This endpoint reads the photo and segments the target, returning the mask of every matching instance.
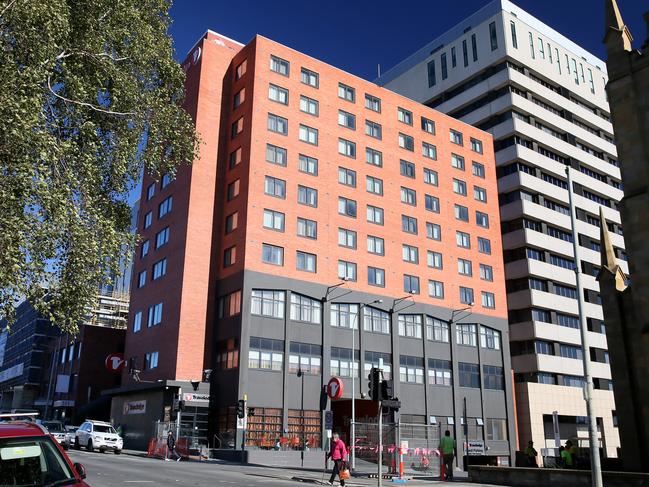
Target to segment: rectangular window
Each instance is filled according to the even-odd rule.
[[[296,251],[296,269],[302,271],[315,273],[317,268],[317,258],[315,254],[313,254],[301,251]],[[296,295],[292,294],[292,299]],[[317,302],[318,306],[321,303]]]
[[[288,135],[288,121],[286,118],[273,114],[269,113],[268,116],[267,127],[269,131],[283,135]]]
[[[437,152],[436,147],[435,145],[424,142],[422,142],[422,152],[424,157],[435,160],[437,159]]]
[[[453,190],[455,193],[463,196],[467,196],[467,189],[466,182],[457,179],[453,179]]]
[[[404,292],[412,294],[420,294],[420,284],[419,277],[410,275],[404,274],[403,279],[404,287],[403,285]]]
[[[155,183],[152,183],[148,186],[147,191],[147,200],[148,200],[152,199],[155,194]]]
[[[446,53],[442,53],[441,56],[440,60],[441,68],[442,80],[446,80],[448,76],[447,57]]]
[[[144,258],[149,252],[150,244],[149,240],[146,240],[142,242],[140,250],[140,258]]]
[[[352,187],[356,187],[356,172],[352,170],[342,167],[338,167],[338,182],[341,184]]]
[[[281,247],[263,243],[262,248],[262,262],[275,265],[282,266],[284,265],[284,249]]]
[[[172,208],[173,199],[172,196],[168,196],[167,198],[160,203],[158,210],[158,217],[159,219],[163,217],[167,214],[171,212]]]
[[[419,260],[418,248],[410,245],[402,244],[402,257],[404,262],[407,262],[417,264]]]
[[[368,284],[374,286],[381,287],[385,287],[385,273],[384,269],[373,267],[368,267]]]
[[[451,64],[452,68],[455,68],[457,66],[456,47],[452,47],[451,50]]]
[[[469,288],[460,286],[459,290],[460,292],[460,301],[461,303],[470,305],[474,304],[474,293],[472,288]]]
[[[588,78],[589,82],[590,90],[592,94],[595,94],[595,90],[593,76],[592,70],[589,68],[587,68],[588,74]]]
[[[370,176],[366,176],[366,190],[370,193],[378,195],[383,195],[383,182],[381,179]]]
[[[318,145],[318,130],[314,128],[300,124],[299,129],[299,140],[307,143],[313,145]]]
[[[357,249],[357,232],[355,231],[343,228],[338,228],[338,242],[339,246],[353,249]]]
[[[349,198],[339,197],[338,200],[338,213],[342,215],[348,216],[356,219],[357,213],[357,204],[355,200],[347,199]]]
[[[264,209],[263,218],[263,227],[266,228],[278,231],[283,232],[285,228],[285,217],[284,213],[268,209]]]
[[[372,223],[379,225],[384,225],[384,209],[371,205],[367,205],[367,222]]]
[[[491,247],[490,240],[482,237],[478,237],[478,249],[480,253],[482,253],[490,255],[491,253]]]
[[[381,100],[377,97],[373,96],[369,94],[365,94],[365,107],[370,110],[380,113],[381,111]]]
[[[441,253],[429,250],[427,253],[427,265],[432,268],[439,269],[443,269],[443,258]]]
[[[415,179],[415,165],[412,163],[404,160],[400,160],[400,174],[403,176]]]
[[[158,358],[159,354],[156,350],[155,352],[148,352],[145,354],[144,365],[144,369],[147,370],[154,369],[158,367]]]
[[[142,320],[142,313],[143,312],[139,311],[134,314],[133,328],[133,332],[136,333],[140,331],[141,330]]]
[[[318,160],[315,158],[301,154],[300,153],[298,160],[298,170],[301,172],[313,175],[318,175]]]
[[[368,235],[367,238],[367,252],[378,255],[384,255],[385,250],[384,239],[380,237]]]
[[[355,102],[355,89],[349,86],[339,82],[338,89],[338,97],[353,103]]]
[[[441,241],[441,225],[430,222],[426,222],[426,234],[427,238],[434,240]]]
[[[368,147],[366,150],[366,161],[367,163],[378,167],[382,167],[382,153],[379,151]]]
[[[251,293],[251,314],[253,315],[284,319],[285,301],[285,292],[281,291],[265,290],[253,289]]]
[[[470,236],[468,233],[457,231],[456,234],[456,242],[458,247],[466,248],[470,248]]]
[[[474,161],[472,164],[472,171],[473,175],[481,178],[485,178],[485,169],[484,165]]]
[[[486,439],[489,441],[504,441],[508,440],[507,429],[506,419],[501,419],[487,418],[485,430],[486,430]]]
[[[492,21],[489,25],[491,51],[494,51],[498,49],[498,41],[497,36],[496,23]]]
[[[477,186],[474,186],[474,199],[481,202],[487,202],[487,194],[485,189]]]
[[[466,276],[472,276],[472,262],[468,260],[464,259],[458,258],[457,262],[458,264],[458,274]]]
[[[285,105],[288,105],[288,98],[289,94],[288,90],[282,87],[273,84],[269,84],[269,95],[268,93],[269,100]]]
[[[138,274],[138,288],[139,288],[143,287],[146,283],[147,277],[147,272],[145,269]]]
[[[413,137],[410,136],[402,133],[399,133],[398,139],[399,143],[399,147],[410,151],[414,151],[414,141]]]
[[[468,222],[469,220],[469,213],[468,208],[462,205],[455,204],[454,208],[455,210],[455,218],[458,220]]]
[[[392,357],[391,353],[386,353],[369,351],[365,351],[364,362],[364,368],[366,377],[370,374],[371,368],[381,368],[383,376],[385,380],[390,380],[392,377],[391,371]]]
[[[381,125],[375,122],[369,121],[371,120],[366,120],[365,129],[365,133],[369,136],[381,140],[382,138],[382,129]]]
[[[398,327],[400,336],[415,338],[422,338],[422,316],[417,314],[399,314],[398,319]]]
[[[242,159],[242,148],[240,147],[234,151],[230,154],[229,161],[229,169],[231,170],[241,163]],[[164,181],[164,175],[163,177],[163,183]]]
[[[401,198],[401,202],[409,205],[416,206],[416,192],[413,190],[409,188],[403,187],[402,186],[400,190]]]
[[[286,166],[287,162],[287,150],[284,148],[276,146],[271,144],[266,144],[266,161],[270,163],[275,164],[282,166]]]
[[[354,130],[356,129],[356,118],[353,114],[339,109],[338,114],[338,124],[344,127]]]
[[[427,185],[428,184],[435,186],[438,186],[438,173],[432,169],[424,168],[424,181]]]
[[[512,41],[512,45],[516,50],[518,47],[517,34],[516,29],[516,25],[514,21],[510,21],[510,28]]]
[[[493,281],[493,270],[491,266],[484,264],[480,264],[480,279],[487,281]]]
[[[390,334],[390,315],[386,312],[366,305],[363,309],[363,318],[364,322],[363,329],[367,331],[386,334]]]
[[[357,378],[359,369],[359,351],[355,350],[353,354],[351,349],[331,347],[331,355],[330,366],[331,374],[340,377],[352,377]]]
[[[231,127],[231,138],[233,139],[239,135],[243,130],[244,126],[244,121],[243,117],[238,118],[235,122],[234,121]]]
[[[317,239],[317,222],[309,219],[298,217],[297,220],[297,236],[313,239]]]
[[[357,281],[357,267],[356,263],[340,260],[338,262],[338,277],[343,280],[353,281]]]
[[[271,56],[270,61],[270,70],[277,73],[288,77],[290,72],[290,62],[283,59],[275,56]]]
[[[482,300],[482,305],[484,308],[488,308],[492,309],[495,308],[495,298],[493,293],[483,291],[481,292]]]
[[[535,59],[535,51],[534,44],[533,35],[530,31],[529,34],[529,42],[530,52],[532,59]]]
[[[466,39],[462,41],[463,55],[463,57],[464,67],[468,67],[469,62],[468,59],[468,54],[467,43]]]
[[[448,386],[452,386],[452,365],[450,361],[428,358],[428,385]]]
[[[155,246],[156,248],[157,249],[163,246],[168,243],[169,239],[169,227],[166,227],[156,234],[156,242]]]
[[[465,168],[465,160],[463,157],[456,154],[451,154],[451,159],[452,167],[462,170],[466,169]]]
[[[471,148],[471,150],[480,154],[484,153],[483,152],[483,145],[481,141],[474,138],[470,138]]]
[[[165,189],[173,180],[172,174],[166,173],[162,175],[161,184],[161,189]],[[236,150],[240,152],[240,148]]]
[[[319,345],[295,342],[290,342],[290,350],[288,370],[288,374],[294,374],[300,371],[305,374],[318,375],[321,373],[322,347]]]
[[[400,357],[400,382],[404,383],[423,384],[424,382],[424,363],[422,358],[402,355]]]
[[[475,324],[456,324],[456,343],[459,345],[469,346],[473,347],[477,347],[477,332]]]
[[[316,189],[300,185],[298,185],[298,203],[301,204],[313,207],[318,207],[318,193]]]
[[[356,156],[356,144],[353,142],[345,139],[339,138],[338,147],[338,152],[343,155],[348,157],[355,158]]]
[[[458,365],[459,379],[459,383],[460,387],[480,388],[480,374],[479,365],[467,363],[459,362]]]
[[[484,388],[492,390],[504,390],[504,376],[502,367],[487,365],[483,365]]]
[[[407,233],[416,234],[417,234],[417,219],[413,217],[405,216],[407,215],[402,215],[402,230]]]
[[[162,320],[163,304],[162,302],[149,306],[148,311],[147,323],[147,327],[151,327],[160,324]]]
[[[501,345],[500,332],[496,330],[484,326],[480,326],[480,342],[482,348],[497,350],[501,350]]]
[[[476,34],[472,34],[471,37],[472,50],[473,58],[473,62],[477,62],[478,60],[477,41]]]
[[[319,114],[319,103],[317,100],[302,95],[300,98],[300,111],[316,116],[320,115]]]
[[[224,250],[223,259],[223,268],[228,267],[234,265],[236,262],[236,246],[232,246],[232,247],[227,248]]]
[[[426,132],[434,135],[436,130],[435,127],[435,122],[431,120],[424,117],[421,117],[421,126],[422,130]]]
[[[545,59],[545,54],[543,38],[539,37],[538,38],[539,51],[541,59]]]
[[[430,297],[440,299],[444,299],[444,286],[443,282],[434,280],[428,280],[428,293]]]
[[[249,353],[248,360],[248,367],[251,369],[262,369],[272,371],[282,371],[284,359],[284,341],[264,338],[250,337]]]
[[[450,132],[450,141],[455,144],[462,146],[463,146],[463,134],[457,131],[451,129]]]
[[[337,327],[358,329],[359,323],[358,312],[359,314],[359,305],[355,304],[341,303],[332,303],[331,306],[330,322],[331,326]]]
[[[315,72],[302,67],[301,70],[301,82],[315,88],[319,88],[319,74]]]
[[[283,180],[269,176],[265,176],[265,194],[275,197],[279,198],[284,199],[286,195],[286,182]]]
[[[450,334],[449,327],[449,323],[426,315],[426,336],[427,340],[434,341],[443,342],[448,343]]]
[[[412,112],[403,108],[399,107],[398,108],[398,120],[401,122],[412,126],[413,122],[413,117]]]
[[[476,211],[476,224],[481,227],[485,228],[489,228],[489,218],[487,214],[479,211]]]
[[[247,60],[245,60],[242,62],[236,67],[235,72],[235,80],[237,80],[241,79],[246,72],[247,70]]]
[[[440,213],[440,205],[439,198],[436,197],[431,195],[426,194],[425,197],[425,209],[434,213]]]

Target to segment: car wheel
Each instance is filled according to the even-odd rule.
[[[88,452],[93,452],[94,450],[92,442],[89,438],[86,447]]]
[[[116,450],[118,449],[114,450],[114,453],[117,455],[121,454],[121,450]]]
[[[80,446],[81,447],[79,442],[79,438],[77,436],[75,439],[74,447],[76,450],[80,450]]]
[[[104,448],[99,448],[100,453],[102,453],[102,454],[106,452],[106,449]]]
[[[63,443],[62,446],[65,451],[67,451],[69,449],[69,445],[67,443]]]

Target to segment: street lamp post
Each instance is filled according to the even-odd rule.
[[[302,425],[301,432],[302,441],[301,456],[301,466],[304,467],[304,462],[305,440],[305,428],[304,405],[304,379],[305,373],[301,369],[301,364],[298,369],[297,376],[299,378],[301,378],[301,421]]]

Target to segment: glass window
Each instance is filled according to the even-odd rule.
[[[398,107],[398,120],[403,123],[410,125],[414,124],[413,123],[413,116],[411,111],[404,109],[405,108]]]
[[[343,99],[351,102],[355,102],[355,89],[349,86],[339,82],[338,89],[338,96]]]
[[[410,275],[404,274],[403,278],[404,286],[404,292],[412,294],[420,294],[420,284],[419,277]]]
[[[467,43],[466,39],[462,41],[463,55],[464,68],[468,66],[468,54]]]
[[[443,269],[443,258],[441,253],[429,250],[427,253],[427,265],[432,268],[439,269]]]
[[[498,49],[498,41],[497,36],[496,23],[492,21],[489,25],[491,51],[494,51]]]
[[[285,217],[284,213],[268,209],[264,209],[263,220],[263,227],[266,228],[278,231],[283,232],[285,228]]]
[[[518,47],[516,25],[514,21],[510,21],[510,28],[512,41],[512,45],[516,50]]]
[[[235,72],[235,80],[239,80],[246,73],[247,69],[247,60],[244,60],[236,67]]]
[[[343,167],[339,167],[338,172],[338,183],[352,187],[356,187],[356,172],[352,170]]]
[[[381,140],[382,136],[382,129],[381,125],[375,122],[369,121],[371,120],[366,120],[365,129],[365,133],[369,136]]]
[[[410,245],[402,244],[402,257],[405,262],[418,263],[419,259],[418,248]]]
[[[240,147],[234,151],[230,154],[229,161],[229,168],[230,170],[237,166],[237,165],[241,163],[242,159],[242,148]],[[163,177],[163,183],[164,181],[164,175]],[[164,188],[165,186],[166,185],[161,186]]]
[[[353,281],[357,281],[357,267],[356,263],[340,260],[338,262],[338,277],[343,280]]]
[[[147,200],[148,200],[152,199],[155,194],[155,183],[152,183],[148,186],[147,191]]]
[[[238,212],[233,212],[233,213],[227,216],[225,222],[225,233],[228,234],[235,230],[238,226]]]
[[[491,247],[490,240],[486,239],[487,238],[478,237],[478,249],[480,253],[489,254],[491,254]]]
[[[381,112],[381,100],[378,98],[369,94],[365,94],[365,106],[366,108],[379,113]]]
[[[280,247],[269,244],[262,244],[262,262],[276,265],[283,266],[284,262],[284,248]]]
[[[317,324],[321,324],[321,302],[317,300],[295,293],[291,293],[290,306],[290,318],[291,320]]]
[[[424,131],[434,135],[435,133],[435,122],[432,120],[428,119],[424,117],[421,117],[421,127]]]
[[[237,136],[243,131],[244,125],[244,121],[243,117],[238,118],[235,122],[234,121],[231,127],[231,138],[233,139]]]
[[[359,369],[359,351],[357,350],[353,351],[345,348],[331,347],[331,354],[330,367],[332,375],[342,377],[352,377],[357,378]]]
[[[427,63],[427,67],[428,83],[429,88],[435,86],[436,84],[436,73],[435,60],[433,59]]]
[[[290,62],[276,56],[271,56],[270,61],[270,67],[271,71],[275,72],[284,76],[289,76],[290,68]]]
[[[485,189],[477,186],[474,186],[474,199],[481,202],[487,202],[487,194]]]
[[[475,324],[456,324],[456,332],[457,344],[460,345],[475,347],[477,346],[477,332]]]
[[[501,419],[487,418],[485,423],[486,437],[487,441],[505,441],[508,439],[506,419]]]
[[[284,199],[286,195],[286,182],[283,180],[269,176],[265,176],[265,194],[275,197]]]
[[[301,204],[313,207],[318,207],[318,193],[316,189],[300,185],[298,185],[298,203]]]
[[[298,160],[298,171],[313,175],[318,175],[318,160],[315,158],[301,154],[300,153]]]
[[[156,249],[157,249],[163,246],[168,243],[169,239],[169,227],[166,227],[160,231],[156,234],[156,243],[155,245]]]
[[[481,141],[473,138],[470,138],[471,146],[471,150],[478,153],[482,154],[483,152],[483,146]]]
[[[444,286],[443,282],[434,280],[428,280],[428,292],[429,296],[435,298],[440,299],[444,299]]]
[[[139,288],[143,287],[146,283],[147,277],[147,272],[145,269],[138,274],[138,288]]]
[[[424,384],[424,362],[422,358],[402,355],[400,357],[400,382],[406,383]]]
[[[284,318],[285,298],[285,292],[283,291],[265,290],[253,289],[251,295],[251,314],[261,316],[277,318]]]
[[[384,238],[368,235],[367,238],[367,252],[378,255],[384,255],[385,250],[384,243]]]
[[[462,170],[466,169],[465,168],[465,161],[463,157],[456,154],[452,154],[451,157],[452,167]]]
[[[456,242],[458,247],[466,248],[470,248],[470,236],[468,233],[457,231],[456,234]]]
[[[476,34],[472,34],[471,37],[472,51],[473,57],[473,61],[475,62],[479,61],[478,60],[477,41]]]
[[[372,194],[383,195],[383,182],[381,179],[370,176],[366,176],[366,190]]]
[[[434,240],[440,241],[441,239],[441,226],[437,224],[430,222],[426,222],[426,230],[427,238]]]
[[[482,280],[489,281],[493,281],[493,270],[491,266],[484,264],[480,264],[480,277]]]
[[[302,95],[300,98],[300,111],[316,116],[320,115],[319,114],[319,103],[317,100]]]
[[[284,105],[288,105],[288,98],[289,94],[288,90],[282,87],[273,84],[269,84],[269,94],[268,96],[270,100]]]
[[[283,367],[284,347],[284,341],[264,338],[251,337],[250,339],[248,367],[252,369],[262,369],[276,371],[282,371]]]
[[[384,379],[389,381],[392,376],[391,374],[392,362],[392,358],[391,354],[387,353],[369,351],[365,351],[364,364],[365,376],[367,377],[370,373],[372,367],[381,368]]]
[[[275,164],[286,166],[287,162],[287,150],[284,148],[276,146],[271,144],[266,144],[266,161]]]
[[[390,317],[388,313],[382,310],[368,306],[363,307],[363,318],[364,322],[363,329],[367,331],[386,334],[390,334]]]
[[[355,249],[357,248],[357,232],[355,231],[343,228],[338,228],[338,242],[339,246]]]
[[[480,372],[478,364],[473,364],[460,362],[458,363],[459,379],[460,387],[480,388]]]
[[[435,145],[424,142],[422,142],[422,146],[423,156],[430,159],[436,160],[437,158],[437,154],[436,147]]]
[[[161,202],[158,208],[158,218],[162,218],[172,210],[172,205],[173,199],[171,195]]]
[[[497,350],[501,350],[501,345],[500,332],[496,330],[484,326],[480,326],[480,342],[482,348]]]
[[[474,161],[472,164],[472,169],[473,175],[481,178],[485,178],[485,170],[484,165]]]
[[[468,276],[472,276],[472,264],[470,260],[469,260],[458,258],[457,262],[458,264],[458,273],[461,275]]]
[[[358,315],[359,309],[359,304],[337,303],[332,303],[331,306],[330,316],[331,316],[330,322],[331,326],[358,329],[359,323]]]
[[[463,134],[457,131],[451,129],[450,132],[450,141],[455,144],[462,146],[463,144]]]
[[[410,136],[402,133],[399,133],[398,139],[399,143],[399,147],[410,151],[414,151],[414,141],[413,137]]]
[[[357,214],[357,206],[356,201],[342,197],[338,197],[338,212],[339,214],[351,217],[356,218]]]
[[[481,293],[482,297],[482,306],[486,308],[491,308],[491,309],[495,308],[495,298],[493,293],[489,292],[482,291]]]
[[[356,126],[356,116],[346,111],[340,110],[338,112],[338,123],[342,126],[350,129],[355,130]]]
[[[448,75],[447,55],[446,53],[442,53],[440,59],[442,80],[443,80],[447,79]]]
[[[460,286],[459,290],[460,292],[460,302],[464,304],[473,305],[474,303],[474,293],[472,288],[471,288]]]
[[[417,234],[417,219],[413,217],[405,216],[407,215],[402,215],[402,230],[407,233],[416,234]]]
[[[153,352],[148,352],[145,354],[144,367],[145,370],[149,370],[152,369],[157,368],[158,364],[158,355],[159,355],[157,351]]]
[[[373,165],[378,167],[382,167],[382,153],[374,149],[366,148],[366,162]]]
[[[399,314],[398,319],[399,336],[415,338],[422,338],[422,316],[417,314]]]
[[[400,191],[401,195],[401,202],[410,205],[416,206],[416,193],[414,190],[402,186]]]
[[[476,224],[484,228],[489,228],[489,218],[487,214],[479,211],[476,211]]]
[[[298,217],[297,220],[297,235],[303,237],[313,239],[317,239],[317,222],[309,219]]]
[[[161,323],[162,317],[163,307],[163,303],[161,302],[154,305],[148,307],[148,313],[147,326],[150,327],[155,326]]]
[[[287,135],[288,131],[288,121],[286,118],[273,114],[269,113],[268,118],[267,127],[269,131],[277,133],[283,135]]]
[[[442,321],[438,319],[428,316],[426,316],[426,336],[427,340],[433,341],[444,342],[449,343],[449,326],[448,322]]]
[[[368,284],[374,286],[381,287],[385,287],[385,273],[384,269],[368,266]]]
[[[318,131],[317,129],[300,124],[299,129],[299,140],[313,145],[318,145]]]
[[[427,168],[424,168],[424,181],[427,185],[428,184],[435,186],[438,186],[438,172]]]
[[[161,182],[161,189],[163,189],[167,187],[174,179],[172,175],[168,173],[164,173],[162,177]],[[240,152],[240,148],[236,150]]]
[[[371,205],[367,205],[367,221],[379,225],[384,225],[384,209]]]
[[[428,385],[452,386],[452,364],[450,361],[428,358]]]
[[[322,351],[322,347],[319,345],[295,342],[291,342],[289,350],[290,350],[288,370],[290,374],[296,373],[299,371],[306,374],[319,375],[321,371]]]
[[[319,88],[319,74],[303,67],[301,69],[301,82],[315,88]]]
[[[463,196],[467,196],[467,189],[466,182],[457,179],[453,179],[453,188],[454,192]]]
[[[469,215],[468,208],[462,205],[455,204],[457,205],[454,206],[455,210],[455,219],[467,222],[469,221]]]
[[[223,267],[228,267],[235,264],[236,262],[236,246],[232,246],[228,248],[227,247],[224,251],[223,262]]]
[[[502,367],[487,365],[483,365],[484,388],[492,390],[504,390],[504,380],[503,369]]]
[[[166,258],[165,258],[153,264],[152,279],[152,280],[156,280],[166,274],[167,261]]]
[[[142,258],[149,254],[150,242],[149,240],[146,240],[142,242],[140,250],[140,257]]]
[[[143,312],[139,311],[134,314],[133,328],[133,332],[135,333],[140,331],[141,330],[142,320],[142,313]]]
[[[400,174],[403,176],[415,179],[415,165],[412,163],[404,160],[400,160]]]
[[[353,142],[345,139],[339,138],[338,148],[338,152],[343,155],[348,157],[355,158],[356,156],[356,144]]]

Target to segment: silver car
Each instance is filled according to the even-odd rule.
[[[42,421],[42,426],[44,426],[52,437],[66,450],[70,447],[71,443],[67,434],[65,427],[61,421]]]
[[[117,433],[111,423],[100,421],[88,420],[81,424],[75,433],[75,448],[79,448],[83,446],[89,451],[93,451],[95,448],[100,450],[102,453],[108,450],[112,450],[116,454],[120,454],[123,447],[123,440]]]

